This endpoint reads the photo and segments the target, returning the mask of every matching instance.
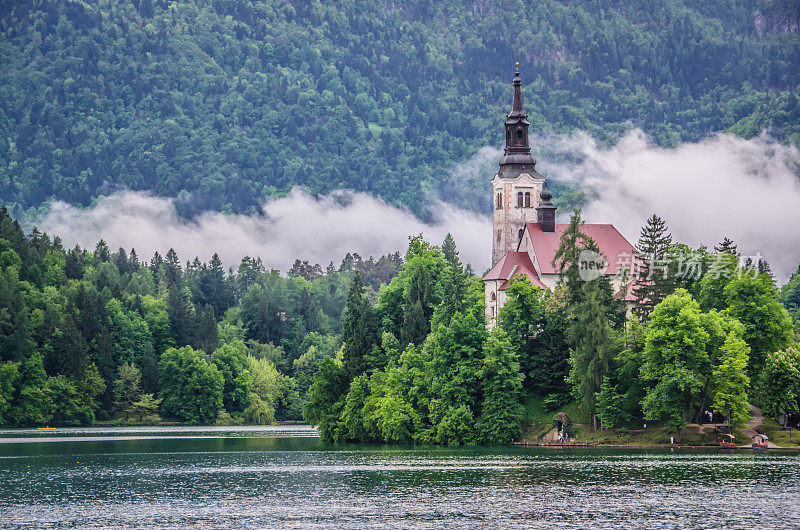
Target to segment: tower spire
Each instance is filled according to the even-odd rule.
[[[512,108],[505,121],[506,137],[504,155],[500,161],[500,177],[505,178],[514,178],[522,173],[528,173],[534,176],[536,160],[531,154],[528,135],[528,130],[530,123],[523,108],[521,82],[519,67],[519,61],[515,61],[515,75],[513,81],[513,89]]]
[[[521,85],[521,81],[519,69],[519,63],[517,60],[516,64],[515,75],[513,82],[513,93],[512,110],[510,115],[521,115],[526,116],[523,109],[522,102]]]

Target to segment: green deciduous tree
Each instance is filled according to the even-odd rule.
[[[643,355],[644,362],[641,368],[641,375],[646,384],[646,394],[642,403],[646,419],[663,421],[677,429],[679,441],[692,407],[700,397],[705,382],[704,371],[709,364],[707,349],[709,334],[704,328],[699,306],[685,290],[679,289],[654,308],[647,326],[647,334]]]
[[[788,423],[788,414],[800,414],[800,347],[792,346],[782,350],[768,354],[760,379],[763,395],[763,411],[774,418],[782,415]]]
[[[748,374],[755,381],[761,372],[767,355],[786,347],[793,338],[793,328],[791,319],[785,309],[777,299],[778,293],[768,274],[761,274],[756,277],[746,273],[737,276],[730,281],[723,291],[727,307],[726,313],[740,321],[744,326],[744,338],[750,348]]]
[[[247,367],[247,348],[242,341],[238,340],[222,345],[213,352],[211,359],[223,377],[223,406],[228,413],[236,414],[244,412],[249,405],[249,401],[251,390],[251,375]]]
[[[524,375],[520,370],[518,356],[504,331],[498,327],[493,330],[485,343],[483,365],[479,373],[482,384],[483,400],[481,406],[481,412],[475,426],[478,440],[486,445],[505,445],[519,437],[524,408],[521,403],[521,392]]]
[[[304,406],[303,413],[304,418],[310,423],[317,426],[321,440],[332,441],[335,437],[341,412],[344,405],[343,398],[349,387],[348,373],[342,363],[331,357],[323,357],[319,363],[319,367],[313,383],[310,388],[309,399]]]
[[[750,384],[750,379],[747,374],[749,348],[738,332],[730,331],[720,351],[719,365],[714,369],[712,378],[713,394],[712,408],[725,415],[731,428],[741,428],[752,418],[750,414],[750,406],[748,402],[748,391]]]
[[[138,401],[142,395],[141,386],[141,371],[133,364],[127,362],[119,366],[118,372],[118,376],[113,385],[114,401],[114,405],[117,411],[125,413],[126,419],[129,417],[130,410],[134,402]]]
[[[213,423],[223,405],[224,377],[205,353],[194,349],[189,346],[185,346],[179,349],[169,348],[161,357],[159,364],[159,373],[164,411],[191,423]]]

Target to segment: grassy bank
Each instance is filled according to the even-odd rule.
[[[582,409],[577,401],[572,401],[549,411],[541,398],[530,398],[526,404],[526,414],[520,441],[532,443],[542,440],[557,424],[558,413],[565,413],[573,423],[568,427],[571,442],[580,443],[595,443],[613,445],[671,445],[671,437],[676,437],[674,428],[655,422],[648,422],[645,430],[643,421],[632,422],[619,428],[591,430],[591,415]],[[688,446],[718,446],[720,432],[728,432],[727,427],[720,424],[718,430],[714,424],[689,425],[684,431],[681,444]],[[797,429],[785,430],[772,420],[765,418],[764,423],[756,429],[758,433],[766,434],[771,441],[782,447],[797,448],[800,444],[800,433]],[[739,430],[733,430],[738,444],[750,444],[750,437]]]

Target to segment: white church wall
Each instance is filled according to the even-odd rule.
[[[544,182],[543,178],[534,177],[528,173],[523,173],[512,179],[501,178],[497,174],[492,181],[493,213],[493,242],[492,265],[496,264],[508,251],[516,251],[520,243],[519,230],[524,228],[526,222],[536,222],[536,208],[540,201],[540,195]],[[518,206],[518,193],[523,193],[523,206]],[[498,193],[502,198],[502,206],[498,206]],[[525,202],[525,193],[529,194],[529,202]]]

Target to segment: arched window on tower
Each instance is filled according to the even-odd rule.
[[[498,192],[496,196],[496,208],[498,209],[502,209],[503,205],[502,204],[502,192]]]
[[[526,207],[530,207],[531,205],[531,193],[529,192],[525,192],[524,197],[524,206]]]
[[[519,129],[516,131],[516,135],[518,139],[522,139],[523,135],[523,133],[522,129]]]
[[[521,240],[523,236],[524,230],[525,229],[519,229],[518,234],[518,239]]]
[[[523,207],[523,192],[519,191],[517,195],[517,207]]]
[[[491,295],[491,301],[496,301],[496,293],[492,292]]]

